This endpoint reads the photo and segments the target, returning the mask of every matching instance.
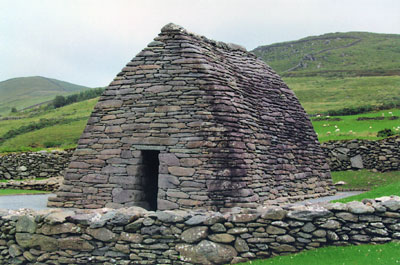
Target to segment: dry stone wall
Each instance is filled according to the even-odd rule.
[[[137,207],[116,209],[79,210],[73,211],[51,210],[36,212],[26,210],[14,211],[0,210],[0,263],[5,264],[180,264],[227,264],[291,253],[331,245],[365,244],[369,243],[378,244],[400,239],[400,197],[394,196],[360,202],[326,204],[324,207],[318,205],[263,208],[248,210],[234,209],[229,213],[185,211],[180,210],[151,212]]]
[[[19,181],[11,180],[7,182],[0,182],[0,189],[12,189],[29,190],[33,190],[48,191],[55,192],[59,189],[60,185],[62,182],[62,177],[61,176],[57,177],[53,177],[39,180],[31,179]]]
[[[2,155],[0,155],[0,179],[4,179],[8,180],[13,179],[30,179],[40,177],[54,177],[61,176],[65,168],[68,166],[73,150],[68,150],[66,151],[53,151],[49,152],[45,151],[35,152],[13,153]]]
[[[393,171],[400,170],[400,136],[395,137],[391,137],[376,141],[362,140],[338,141],[332,141],[324,143],[321,146],[327,157],[331,171],[335,171],[364,169],[375,169],[379,171]]]

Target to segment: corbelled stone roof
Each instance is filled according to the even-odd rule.
[[[176,24],[167,24],[157,38],[126,65],[104,92],[94,110],[79,143],[65,177],[64,185],[52,205],[65,207],[94,208],[106,206],[140,205],[147,208],[160,209],[195,208],[219,209],[235,207],[256,207],[260,204],[278,200],[295,200],[329,194],[334,192],[328,166],[310,121],[295,95],[272,69],[254,55],[238,45],[217,42],[188,32]],[[159,165],[155,173],[148,168],[150,159]],[[157,198],[156,206],[148,206],[153,192]],[[153,173],[157,175],[156,179],[150,177]]]

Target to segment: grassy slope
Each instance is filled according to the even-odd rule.
[[[380,105],[391,102],[400,102],[400,35],[388,34],[380,34],[361,32],[349,32],[347,33],[331,33],[319,36],[308,37],[300,40],[257,47],[253,52],[261,58],[282,76],[284,80],[296,94],[306,111],[311,114],[348,107],[355,107],[367,105]]]
[[[400,76],[372,76],[368,77],[345,77],[341,78],[335,77],[289,77],[283,78],[286,83],[295,93],[302,105],[309,114],[321,113],[330,110],[336,110],[351,107],[358,107],[368,105],[378,106],[390,102],[400,102]]]
[[[375,75],[391,75],[395,73],[400,74],[400,35],[392,34],[380,34],[364,32],[348,32],[346,33],[330,33],[319,36],[315,36],[309,37],[296,41],[275,44],[257,47],[253,52],[264,60],[274,69],[285,76],[315,76],[328,75],[333,76],[337,75],[338,71],[343,71],[347,75],[365,75],[369,73]],[[300,63],[302,66],[291,71],[287,71],[296,67]]]
[[[52,100],[57,95],[67,95],[87,89],[87,87],[82,86],[54,79],[36,76],[37,77],[27,77],[15,78],[0,82],[0,114],[2,115],[10,113],[12,107],[15,107],[19,110],[45,101]]]
[[[264,260],[253,261],[245,263],[240,263],[243,265],[293,265],[293,264],[300,265],[335,265],[341,264],[352,265],[379,265],[400,264],[400,259],[399,252],[400,244],[394,242],[381,245],[365,245],[340,247],[334,246],[305,251],[299,253],[286,256],[278,256],[270,259]]]
[[[8,131],[31,123],[40,121],[40,119],[80,119],[71,123],[52,126],[37,130],[17,136],[6,141],[0,145],[0,152],[18,151],[39,150],[44,148],[46,143],[52,142],[57,144],[59,147],[64,148],[74,147],[84,128],[92,110],[98,99],[94,99],[88,100],[69,105],[61,108],[50,110],[40,114],[18,120],[6,120],[0,121],[0,138]]]

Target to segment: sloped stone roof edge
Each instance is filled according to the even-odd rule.
[[[251,55],[256,57],[254,53],[248,52],[246,48],[240,45],[232,43],[227,43],[210,39],[206,37],[186,30],[186,29],[179,25],[172,23],[168,23],[168,24],[164,26],[161,30],[161,32],[181,32],[181,33],[189,35],[201,41],[204,41],[212,44],[220,48],[223,48],[229,50],[239,50],[247,53]]]

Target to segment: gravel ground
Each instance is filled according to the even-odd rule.
[[[0,209],[8,209],[15,210],[23,208],[27,208],[36,210],[47,209],[46,204],[47,206],[47,198],[50,196],[55,196],[55,194],[41,194],[39,195],[20,195],[4,196],[0,196]]]
[[[322,197],[314,199],[312,199],[301,201],[295,203],[293,204],[302,205],[310,203],[323,203],[328,202],[332,200],[335,200],[344,198],[363,193],[365,191],[350,191],[346,192],[337,192],[335,195],[331,196]]]
[[[10,209],[15,210],[23,208],[28,208],[36,210],[47,209],[46,204],[47,206],[47,198],[51,196],[55,196],[55,194],[42,194],[40,195],[22,195],[4,196],[0,196],[0,209]],[[352,191],[350,192],[339,192],[333,196],[328,196],[315,199],[311,199],[294,203],[298,205],[312,203],[322,203],[355,195],[362,193],[361,191]]]

